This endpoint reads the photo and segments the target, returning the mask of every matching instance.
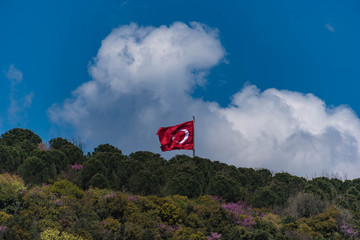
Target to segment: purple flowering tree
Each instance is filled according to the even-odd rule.
[[[83,165],[81,164],[76,164],[76,163],[72,165],[71,168],[75,170],[80,171],[83,167]]]
[[[354,239],[358,239],[359,233],[352,228],[345,220],[343,220],[340,226],[340,232],[343,233],[346,238]]]
[[[207,237],[207,240],[220,240],[222,235],[223,234],[220,234],[216,232],[211,232],[211,235]]]
[[[252,206],[248,205],[244,201],[240,201],[236,203],[222,203],[221,206],[224,209],[232,215],[236,223],[242,226],[247,228],[252,226],[256,224],[256,220],[260,220],[266,215],[263,213],[261,213],[255,210],[253,210]]]

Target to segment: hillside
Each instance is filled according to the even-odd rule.
[[[158,154],[142,151],[133,153],[128,156],[115,147],[108,144],[99,145],[93,152],[85,155],[80,148],[66,139],[58,138],[50,139],[48,149],[38,135],[27,129],[14,128],[0,136],[0,236],[5,239],[160,239],[358,239],[360,223],[360,179],[342,180],[334,178],[320,177],[309,180],[286,173],[273,174],[267,169],[238,168],[204,158],[182,155],[166,160]]]

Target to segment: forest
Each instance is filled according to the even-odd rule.
[[[29,129],[15,128],[2,134],[0,138],[0,239],[84,240],[125,239],[225,240],[246,239],[252,240],[281,239],[360,239],[360,178],[351,180],[325,176],[307,179],[283,172],[273,173],[266,169],[255,169],[231,166],[221,162],[198,157],[193,158],[186,155],[178,155],[168,160],[155,153],[142,151],[124,155],[121,150],[109,144],[101,144],[88,153],[83,152],[81,144],[59,137],[44,143],[40,137]]]

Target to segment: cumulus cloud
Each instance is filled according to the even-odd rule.
[[[359,169],[357,166],[359,162],[359,144],[360,122],[355,113],[349,108],[342,106],[335,108],[327,108],[325,103],[314,95],[275,89],[268,89],[261,93],[255,86],[247,86],[233,97],[232,105],[227,108],[219,110],[224,118],[231,124],[234,135],[240,135],[244,142],[243,149],[233,150],[232,163],[236,164],[238,160],[247,166],[257,165],[272,169],[282,170],[304,176],[313,176],[324,172],[341,175],[348,174],[355,177]]]
[[[225,53],[218,38],[217,31],[199,23],[193,23],[189,26],[182,23],[175,23],[171,26],[149,27],[140,27],[135,24],[119,27],[103,40],[98,54],[89,70],[92,80],[83,84],[73,92],[73,98],[65,101],[61,106],[55,105],[50,108],[49,113],[50,118],[56,122],[70,123],[85,137],[91,139],[96,136],[99,141],[110,141],[118,143],[125,151],[145,149],[146,143],[151,143],[149,149],[153,150],[155,145],[159,149],[155,133],[157,128],[163,124],[185,120],[192,117],[193,113],[188,113],[194,104],[194,100],[189,95],[195,86],[204,84],[206,75],[209,69],[223,59]],[[141,142],[134,136],[141,136]]]
[[[156,131],[160,127],[172,125],[191,120],[192,116],[196,115],[196,155],[244,167],[266,168],[276,171],[284,171],[303,176],[312,176],[325,172],[355,178],[360,169],[360,122],[357,116],[349,107],[343,106],[329,108],[322,100],[313,95],[283,90],[271,89],[260,91],[256,86],[247,85],[232,97],[232,102],[224,109],[216,103],[193,98],[191,94],[195,86],[206,85],[206,76],[212,67],[224,61],[226,53],[219,40],[218,31],[196,22],[189,25],[178,22],[170,26],[150,27],[140,27],[135,24],[126,25],[113,30],[103,41],[97,55],[89,69],[92,80],[78,87],[73,93],[72,98],[66,100],[61,104],[54,104],[48,111],[50,119],[57,124],[68,124],[74,128],[77,134],[90,146],[108,142],[120,148],[127,154],[134,151],[145,150],[160,152]],[[172,156],[174,152],[167,152],[162,155],[166,157]],[[174,151],[179,154],[187,151]]]

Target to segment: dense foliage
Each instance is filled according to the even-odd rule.
[[[335,178],[320,177],[309,180],[286,173],[272,173],[266,169],[239,168],[222,163],[198,157],[192,158],[185,155],[178,155],[168,160],[155,153],[141,151],[125,155],[117,148],[108,144],[101,144],[86,156],[77,145],[63,138],[56,138],[49,141],[49,145],[44,144],[39,136],[27,129],[15,128],[1,135],[0,142],[0,238],[5,239],[181,239],[202,239],[206,240],[225,239],[359,239],[360,221],[360,179],[342,180]]]

